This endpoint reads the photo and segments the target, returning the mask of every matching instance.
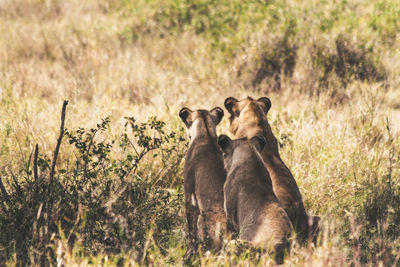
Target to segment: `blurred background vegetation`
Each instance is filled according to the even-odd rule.
[[[225,97],[268,96],[272,102],[269,118],[273,131],[279,140],[282,158],[292,171],[299,185],[308,213],[322,216],[323,230],[319,246],[313,249],[294,246],[286,261],[289,266],[321,266],[398,265],[400,252],[400,6],[397,0],[364,1],[360,0],[320,1],[159,0],[0,0],[0,265],[104,265],[113,266],[150,265],[182,265],[186,246],[186,228],[182,206],[182,163],[188,145],[177,113],[181,107],[210,109],[222,105]],[[202,255],[190,263],[196,265],[273,265],[269,257],[254,258],[249,254],[236,255],[227,249],[219,255]],[[60,129],[60,111],[64,99],[68,99],[64,134],[53,179],[51,175],[51,165]],[[217,132],[227,134],[228,121],[225,117]],[[39,152],[35,161],[35,144]]]

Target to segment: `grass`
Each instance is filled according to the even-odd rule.
[[[182,159],[187,146],[177,113],[183,105],[195,109],[222,106],[226,97],[267,96],[273,101],[268,120],[280,143],[280,154],[296,178],[308,212],[322,217],[323,231],[319,245],[316,249],[300,248],[295,243],[284,264],[291,266],[381,265],[399,265],[400,163],[400,63],[399,7],[395,0],[367,1],[234,1],[186,0],[182,1],[36,0],[2,0],[0,4],[0,176],[7,194],[0,192],[0,263],[5,259],[10,266],[63,263],[78,266],[185,265],[182,259],[187,244],[182,198]],[[248,252],[238,255],[227,249],[220,255],[204,255],[193,260],[193,265],[272,265],[270,257],[256,258]],[[59,132],[61,107],[64,99],[69,100],[65,125],[71,135],[65,135],[60,150],[54,184],[48,185],[49,169]],[[142,138],[156,138],[157,128],[163,141],[138,161],[127,138],[140,147]],[[39,191],[33,179],[33,154],[36,143],[39,147]],[[225,117],[217,132],[228,134],[228,121]],[[35,192],[47,192],[50,185],[53,193],[44,198],[35,199]],[[84,172],[85,162],[103,171]],[[122,174],[136,164],[135,172]],[[104,129],[98,126],[108,116]],[[91,129],[97,133],[90,139]],[[79,129],[85,132],[79,139]]]

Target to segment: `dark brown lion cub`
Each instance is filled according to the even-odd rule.
[[[317,216],[308,216],[304,207],[303,200],[296,182],[292,174],[281,158],[279,153],[277,140],[272,131],[267,118],[267,114],[271,106],[271,101],[266,97],[262,97],[256,100],[250,97],[240,100],[230,97],[225,100],[225,106],[230,114],[230,131],[237,138],[260,136],[264,137],[266,141],[265,147],[261,154],[271,178],[274,192],[279,201],[289,217],[296,232],[299,243],[304,243],[311,240],[315,243],[319,230],[319,224],[320,218]]]
[[[218,125],[224,114],[221,108],[217,107],[209,111],[205,110],[200,110],[192,111],[187,108],[182,108],[179,115],[186,126],[188,135],[190,139],[190,144],[185,161],[184,172],[184,185],[185,207],[189,233],[189,241],[190,247],[187,256],[197,251],[198,239],[201,241],[203,250],[219,250],[222,246],[223,242],[223,238],[226,234],[226,218],[223,207],[223,186],[226,178],[226,174],[223,165],[222,153],[217,143],[216,125]]]
[[[239,239],[245,240],[256,245],[260,245],[267,249],[273,249],[275,253],[275,261],[279,264],[283,263],[285,251],[289,249],[289,238],[291,234],[292,228],[290,221],[286,213],[278,201],[272,189],[272,183],[267,170],[259,154],[264,147],[265,141],[263,137],[256,136],[248,140],[246,138],[234,140],[225,135],[221,135],[218,139],[218,143],[223,151],[224,164],[227,172],[227,176],[224,188],[224,206],[229,227],[239,233]]]

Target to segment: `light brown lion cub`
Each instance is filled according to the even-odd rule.
[[[289,238],[291,234],[292,227],[289,219],[286,213],[278,201],[273,191],[271,180],[259,152],[261,152],[265,144],[265,139],[261,136],[256,136],[248,140],[246,138],[234,140],[225,135],[221,135],[218,139],[218,143],[223,151],[224,164],[227,174],[226,181],[224,187],[224,206],[227,217],[229,227],[239,233],[239,239],[249,241],[256,245],[260,245],[268,249],[272,248],[275,253],[275,262],[282,265],[285,252],[289,247]]]
[[[260,135],[266,139],[266,144],[261,154],[271,178],[274,192],[280,203],[288,215],[297,234],[297,240],[302,244],[311,239],[315,244],[319,228],[320,217],[316,216],[308,216],[305,210],[301,195],[296,182],[290,171],[281,158],[278,149],[278,143],[272,131],[267,118],[267,114],[271,106],[271,101],[266,97],[262,97],[256,100],[250,97],[240,100],[230,97],[225,100],[225,106],[230,114],[230,131],[237,138],[241,138],[245,137],[250,138]]]
[[[192,111],[187,108],[182,108],[179,115],[186,126],[188,135],[190,139],[190,144],[185,161],[184,172],[184,185],[185,207],[189,233],[189,242],[190,246],[187,256],[189,256],[197,251],[198,239],[200,239],[203,250],[219,250],[222,246],[223,242],[223,238],[226,234],[226,218],[223,207],[223,187],[226,177],[223,162],[222,153],[217,143],[216,125],[218,125],[224,114],[221,108],[217,107],[209,111],[205,110],[200,110]]]

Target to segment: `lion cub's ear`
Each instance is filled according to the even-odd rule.
[[[210,109],[210,113],[214,121],[215,125],[218,125],[222,119],[224,115],[224,111],[219,107],[216,107],[211,110]]]
[[[251,138],[250,141],[259,153],[261,153],[265,146],[266,142],[264,137],[262,136],[255,136]]]
[[[257,100],[262,106],[265,113],[266,115],[270,109],[272,104],[271,105],[271,100],[269,98],[265,97],[262,97]]]
[[[187,127],[191,126],[190,125],[190,121],[189,123],[188,118],[192,113],[193,112],[189,109],[185,107],[181,109],[179,113],[179,117],[180,117]]]
[[[232,140],[226,135],[220,135],[218,138],[218,144],[224,153],[229,153],[232,149]]]
[[[236,107],[238,102],[239,102],[236,98],[230,97],[228,98],[224,101],[224,105],[225,107],[232,116],[236,115],[235,114]]]

